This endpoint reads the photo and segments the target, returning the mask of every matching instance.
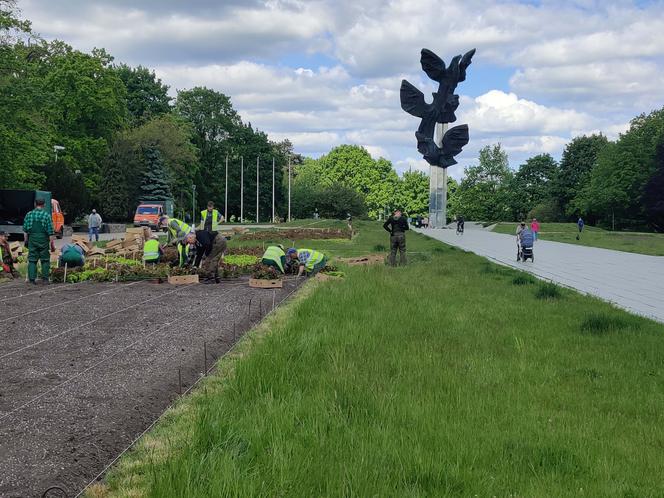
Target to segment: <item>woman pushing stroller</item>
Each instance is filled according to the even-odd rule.
[[[534,262],[533,246],[534,244],[534,233],[529,229],[524,221],[522,221],[517,228],[516,232],[517,246],[517,261],[525,261],[530,258]]]

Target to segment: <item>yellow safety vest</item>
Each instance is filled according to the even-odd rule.
[[[177,239],[178,235],[178,231],[181,231],[185,233],[189,233],[191,231],[191,227],[187,224],[180,220],[173,218],[169,220],[168,228],[169,232],[172,238],[173,239]],[[171,225],[172,222],[175,222],[179,229],[180,230],[175,230]]]
[[[212,212],[212,231],[219,231],[219,226],[221,222],[221,215],[218,210],[214,209]],[[208,213],[208,209],[201,211],[201,222],[200,229],[203,230],[204,228]]]
[[[188,244],[179,244],[178,246],[179,258],[179,265],[180,267],[184,266],[190,250],[190,245]]]
[[[321,262],[325,257],[323,253],[310,249],[300,249],[296,252],[298,252],[298,260],[302,254],[308,255],[304,264],[305,268],[308,272],[313,271],[315,265]],[[300,262],[302,261],[300,258]]]
[[[147,262],[155,261],[159,259],[159,244],[158,240],[151,239],[144,242],[143,253],[143,260]]]
[[[281,259],[285,257],[285,252],[280,248],[276,246],[269,246],[266,250],[262,258],[264,260],[274,261],[280,269],[282,273],[285,273]]]

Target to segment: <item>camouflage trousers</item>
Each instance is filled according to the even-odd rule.
[[[220,261],[226,250],[227,244],[226,239],[220,233],[213,239],[212,247],[209,254],[204,259],[201,266],[201,276],[204,278],[213,279],[217,277],[219,265]]]

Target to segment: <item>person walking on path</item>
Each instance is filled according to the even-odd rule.
[[[401,210],[397,209],[391,217],[383,224],[383,228],[390,233],[390,244],[391,250],[389,260],[391,266],[396,266],[396,257],[397,249],[399,252],[399,262],[401,266],[406,265],[406,242],[405,233],[409,228],[407,220],[402,215]]]
[[[102,223],[102,219],[100,215],[99,215],[94,208],[88,218],[89,237],[89,241],[92,242],[94,237],[97,242],[99,241],[99,231],[101,227]]]
[[[540,229],[540,226],[536,218],[533,218],[531,224],[531,230],[533,233],[534,238],[535,242],[538,238],[538,234]]]
[[[583,230],[584,226],[584,222],[582,218],[580,216],[577,222],[578,229],[578,233],[579,232],[576,237],[576,240],[580,240],[580,236]]]
[[[51,214],[44,209],[46,201],[42,198],[38,198],[35,203],[35,209],[31,211],[25,216],[23,225],[24,235],[24,241],[28,248],[28,279],[31,284],[36,284],[37,272],[37,261],[41,262],[42,283],[49,284],[50,260],[49,245],[51,252],[55,252],[54,232]]]

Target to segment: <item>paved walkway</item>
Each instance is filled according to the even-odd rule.
[[[542,240],[537,241],[534,247],[535,262],[516,262],[516,242],[514,236],[496,233],[480,229],[468,230],[461,236],[456,235],[455,230],[447,229],[415,229],[419,232],[508,266],[527,271],[537,276],[606,300],[632,312],[652,318],[660,322],[664,322],[664,257],[650,256],[610,250]]]

